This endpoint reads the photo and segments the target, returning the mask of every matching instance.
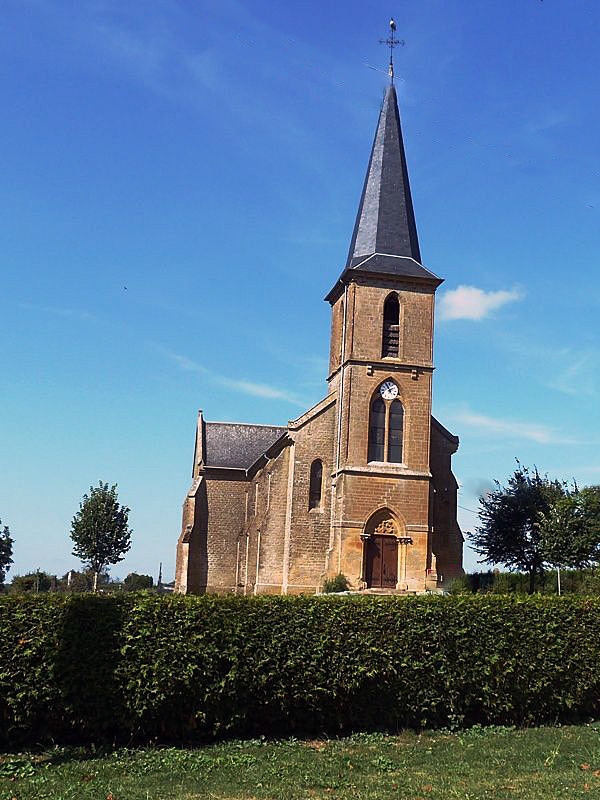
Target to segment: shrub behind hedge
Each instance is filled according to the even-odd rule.
[[[170,740],[228,735],[285,734],[481,724],[535,724],[600,716],[600,598],[573,598],[478,596],[395,598],[354,597],[286,598],[190,597],[143,595],[119,597],[0,597],[0,739],[7,743],[54,741]]]

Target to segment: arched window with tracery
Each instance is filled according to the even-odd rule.
[[[311,464],[309,490],[309,510],[313,509],[320,508],[322,497],[323,467],[321,460],[316,460]]]
[[[402,463],[402,449],[404,410],[402,404],[399,400],[395,400],[389,405],[388,426],[388,454],[387,461],[394,463]]]
[[[384,305],[382,343],[382,357],[398,357],[399,353],[400,327],[400,305],[396,294],[390,294],[386,300]]]
[[[385,461],[385,432],[386,410],[384,401],[380,398],[376,398],[371,405],[369,431],[369,436],[368,461]]]
[[[404,408],[398,397],[398,387],[393,381],[387,380],[379,388],[377,394],[371,403],[370,408],[368,450],[368,462],[378,462],[403,463],[403,444]]]

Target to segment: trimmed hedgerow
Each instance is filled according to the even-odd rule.
[[[186,739],[229,735],[286,734],[482,724],[535,724],[600,716],[600,598],[583,597],[539,597],[475,596],[394,598],[354,597],[188,597],[143,594],[121,597],[4,597],[0,599],[0,738],[9,743],[74,739],[86,741]]]
[[[58,595],[0,596],[0,739],[9,742],[75,739],[99,740],[112,738],[119,725],[121,712],[124,702],[115,672],[120,656],[125,605],[97,595],[75,595],[67,599]]]

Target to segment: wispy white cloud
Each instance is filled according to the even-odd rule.
[[[209,370],[203,366],[185,356],[172,352],[163,348],[159,348],[162,352],[182,369],[186,371],[194,372],[204,374],[209,374]]]
[[[80,321],[92,321],[97,319],[92,313],[80,309],[76,309],[35,304],[24,302],[17,304],[22,310],[42,313]]]
[[[213,46],[205,44],[204,48],[192,51],[183,47],[174,32],[147,21],[136,20],[136,25],[127,27],[106,16],[97,20],[90,32],[95,30],[95,44],[105,51],[107,55],[133,78],[138,80],[155,93],[171,97],[175,95],[179,97],[187,92],[189,97],[198,89],[215,91],[219,85],[219,74],[223,66],[221,58]]]
[[[303,409],[307,405],[295,395],[285,390],[264,383],[228,377],[209,369],[203,365],[185,356],[160,347],[159,350],[181,369],[190,372],[203,375],[212,383],[229,388],[250,396],[274,400],[282,400]]]
[[[224,385],[249,395],[269,399],[281,399],[302,406],[303,404],[295,400],[291,394],[283,390],[265,384],[242,380],[230,379],[218,376],[218,381]]]
[[[328,374],[329,362],[326,356],[303,353],[301,347],[287,347],[283,344],[269,337],[263,339],[260,343],[261,348],[267,353],[270,359],[286,365],[287,371],[291,370],[294,385],[303,392],[309,392],[310,399],[305,407],[311,407],[315,401],[315,392],[322,392],[325,380]]]
[[[61,50],[74,61],[72,68],[78,71],[97,70],[124,85],[140,86],[166,103],[185,108],[218,136],[230,139],[238,151],[256,158],[256,142],[262,143],[259,152],[270,141],[276,141],[296,164],[300,161],[319,183],[321,193],[335,193],[325,177],[323,144],[291,86],[302,86],[322,104],[325,97],[345,108],[346,113],[359,119],[372,110],[352,81],[337,81],[336,76],[347,72],[347,60],[301,38],[292,39],[254,4],[238,0],[203,0],[199,3],[183,3],[178,0],[155,0],[151,3],[140,0],[84,0],[70,5],[68,12],[54,0],[27,0],[41,5],[63,41]],[[272,181],[273,189],[290,204],[298,203],[298,194],[289,180]],[[341,82],[340,90],[332,92],[332,86]]]
[[[525,130],[527,134],[533,135],[570,125],[573,121],[572,115],[564,109],[551,109],[539,113],[537,116],[533,117],[525,123]]]
[[[439,315],[442,320],[448,320],[465,319],[479,321],[490,315],[494,311],[509,303],[523,299],[525,295],[522,289],[516,288],[510,290],[486,291],[473,286],[461,285],[457,289],[446,291],[440,299],[438,309]]]
[[[523,439],[543,444],[577,444],[577,441],[548,426],[538,423],[510,419],[496,418],[467,410],[451,414],[454,421],[467,427],[495,436],[500,436],[511,439]]]
[[[598,356],[596,352],[588,351],[576,355],[572,353],[568,354],[568,363],[556,375],[553,379],[548,382],[548,386],[561,392],[573,396],[585,395],[592,396],[597,393],[595,382],[597,370]]]
[[[504,349],[517,356],[519,360],[525,363],[528,370],[535,364],[541,376],[543,385],[571,396],[594,396],[598,394],[600,383],[600,349],[592,347],[565,346],[558,335],[552,339],[547,336],[537,337],[528,334],[519,336],[513,331],[505,330],[497,332],[496,343],[500,343]]]

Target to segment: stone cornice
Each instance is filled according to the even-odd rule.
[[[434,365],[430,362],[403,362],[399,363],[396,359],[380,359],[376,360],[370,359],[364,359],[348,358],[328,375],[327,381],[330,382],[340,371],[343,367],[354,366],[364,366],[373,370],[373,372],[403,372],[412,373],[412,371],[433,373],[435,369]]]
[[[403,479],[430,480],[432,476],[430,471],[423,471],[413,470],[401,465],[395,465],[381,462],[367,464],[363,466],[349,465],[342,467],[337,472],[332,473],[333,478],[343,474],[360,475],[372,477],[377,476],[381,477]]]

